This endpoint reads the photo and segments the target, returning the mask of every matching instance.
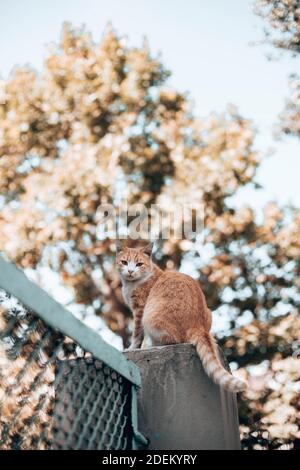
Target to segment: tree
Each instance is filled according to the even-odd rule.
[[[245,447],[256,445],[269,448],[278,448],[282,444],[278,437],[286,440],[292,438],[294,448],[299,448],[299,416],[300,405],[298,387],[300,377],[299,372],[299,348],[298,344],[299,318],[299,301],[295,296],[295,301],[289,304],[295,306],[295,312],[285,318],[280,317],[272,319],[263,329],[260,325],[254,325],[247,335],[251,334],[252,349],[266,350],[265,359],[269,360],[265,371],[265,379],[258,384],[256,393],[250,396],[249,407],[245,406],[244,413],[248,421],[256,422],[260,418],[268,429],[273,441],[265,441],[260,432],[256,432],[255,438],[245,439]],[[265,42],[282,53],[289,52],[296,58],[300,51],[300,5],[298,0],[255,0],[253,10],[265,20]],[[279,244],[275,242],[276,248],[273,252],[276,258],[275,266],[278,262],[282,269],[290,265],[299,266],[299,253],[297,249],[296,235],[295,230],[299,223],[299,211],[294,209],[292,218],[289,210],[285,209],[284,223],[282,226]],[[300,81],[297,74],[292,74],[290,78],[289,86],[290,92],[285,108],[280,115],[277,126],[277,135],[284,134],[299,137],[300,116],[299,99]],[[249,345],[243,338],[247,337],[242,329],[239,333],[242,346],[241,352],[249,350]],[[300,291],[298,280],[292,277],[298,275],[299,267],[289,279],[295,287],[295,293]],[[288,287],[287,284],[280,292],[281,296],[285,297]],[[265,387],[266,380],[274,385]],[[247,354],[243,354],[243,361],[247,362]],[[283,250],[284,244],[287,251]]]
[[[265,33],[265,41],[269,44],[282,52],[289,52],[296,58],[300,52],[300,5],[298,0],[257,0],[254,4],[254,11],[263,18],[266,24]],[[289,86],[289,96],[286,102],[286,106],[280,116],[279,132],[300,137],[300,77],[296,74],[290,75]]]
[[[254,11],[264,19],[266,23],[265,33],[267,41],[277,48],[290,51],[296,54],[300,52],[300,6],[298,0],[256,0],[254,7]]]
[[[60,275],[61,283],[73,290],[74,301],[93,308],[95,314],[102,316],[112,330],[121,335],[127,345],[131,323],[130,313],[122,300],[119,281],[114,266],[114,240],[97,230],[97,208],[104,203],[117,203],[121,196],[126,196],[129,203],[141,202],[147,206],[157,202],[167,213],[176,202],[187,201],[191,204],[205,203],[205,246],[187,239],[157,240],[156,261],[165,269],[178,269],[188,264],[205,291],[209,305],[225,325],[219,337],[231,362],[243,367],[287,356],[296,346],[296,335],[288,336],[283,327],[275,337],[268,325],[282,325],[298,307],[300,244],[298,236],[300,221],[297,211],[280,209],[274,202],[267,205],[262,223],[258,223],[251,207],[236,209],[229,199],[245,185],[256,187],[255,174],[262,157],[254,148],[255,130],[253,124],[231,107],[221,114],[213,113],[203,120],[194,115],[188,96],[168,87],[167,80],[169,73],[158,58],[152,56],[147,43],[140,48],[131,48],[109,26],[99,44],[95,44],[89,34],[65,24],[59,44],[50,50],[41,75],[27,68],[15,69],[8,80],[1,82],[0,105],[0,185],[1,189],[0,248],[23,268],[49,267]],[[250,416],[256,421],[267,414],[262,408]],[[248,395],[248,410],[256,407],[253,397]],[[286,438],[296,438],[300,430],[294,429]],[[248,425],[248,416],[245,412],[242,419]]]

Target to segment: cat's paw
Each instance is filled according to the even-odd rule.
[[[138,349],[141,347],[137,344],[133,343],[124,351],[131,351],[137,349]]]

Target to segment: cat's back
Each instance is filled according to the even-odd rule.
[[[198,297],[202,292],[198,282],[194,280],[191,276],[179,272],[167,271],[160,275],[158,279],[155,283],[150,292],[150,296],[161,296],[165,298],[176,298],[188,295],[192,295]]]
[[[153,286],[150,292],[145,306],[144,315],[144,325],[147,329],[152,331],[154,326],[163,323],[177,325],[178,329],[177,336],[180,335],[180,330],[184,324],[191,328],[200,326],[200,323],[209,325],[208,315],[205,298],[198,282],[188,275],[182,273],[169,271],[161,274]],[[186,338],[182,338],[183,343]]]

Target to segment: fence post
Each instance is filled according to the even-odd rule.
[[[142,380],[142,386],[138,395],[138,422],[139,430],[150,440],[149,449],[157,449],[170,450],[228,449],[239,450],[240,446],[237,407],[235,394],[229,393],[212,383],[205,373],[193,346],[188,344],[181,344],[140,350],[126,351],[125,355],[139,366]]]

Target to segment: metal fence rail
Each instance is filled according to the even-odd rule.
[[[137,448],[146,444],[146,440],[137,430],[137,388],[140,384],[140,375],[137,366],[108,344],[94,331],[85,325],[34,283],[30,282],[23,273],[12,264],[0,257],[0,330],[0,449],[105,449],[112,450]]]

